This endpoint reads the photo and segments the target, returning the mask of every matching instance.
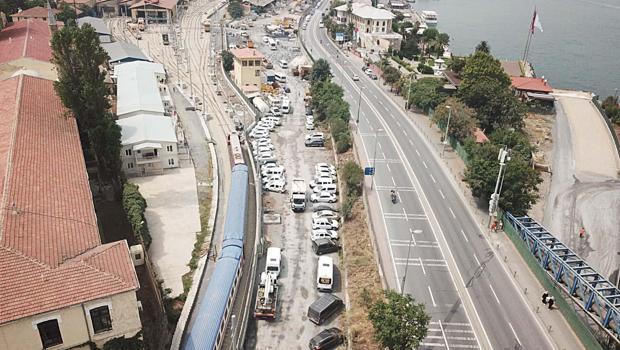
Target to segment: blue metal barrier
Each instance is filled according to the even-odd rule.
[[[516,217],[506,212],[505,217],[518,233],[540,265],[566,292],[578,301],[580,306],[618,343],[620,343],[620,290],[605,278],[598,273],[569,248],[556,238],[541,225],[528,216]]]

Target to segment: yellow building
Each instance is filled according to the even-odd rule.
[[[233,79],[237,86],[242,89],[246,86],[255,86],[260,87],[261,83],[261,63],[264,57],[257,49],[243,48],[241,49],[236,49],[230,50],[234,57],[234,66]]]
[[[392,21],[396,16],[388,10],[376,8],[367,4],[354,2],[354,3],[342,5],[335,8],[336,12],[336,23],[347,25],[352,22],[354,28],[352,41],[357,45],[363,48],[373,49],[380,52],[385,52],[390,48],[399,51],[403,36],[392,31]]]

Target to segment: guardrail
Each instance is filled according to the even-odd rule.
[[[619,157],[620,155],[620,142],[610,119],[600,104],[595,95],[592,99],[592,102],[596,107],[600,113],[604,120],[611,134],[612,140],[613,138]]]
[[[504,213],[504,220],[513,227],[538,264],[555,283],[578,304],[581,309],[618,345],[620,345],[620,290],[612,283],[598,273],[574,252],[533,219],[527,216],[516,217],[509,213]]]

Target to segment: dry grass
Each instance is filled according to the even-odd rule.
[[[345,327],[350,333],[349,341],[352,349],[381,349],[380,345],[374,340],[374,330],[367,314],[368,309],[367,300],[368,295],[373,299],[381,298],[383,290],[371,240],[365,208],[362,199],[358,198],[355,202],[352,211],[352,216],[344,225],[342,229],[343,258],[348,286],[347,287],[349,298],[349,309],[346,314]],[[338,155],[338,163],[342,164],[350,160],[356,161],[352,151]],[[344,184],[340,182],[340,187],[344,189]]]

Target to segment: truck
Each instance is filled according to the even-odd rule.
[[[305,211],[306,205],[306,189],[305,180],[300,178],[295,178],[292,182],[292,187],[290,203],[291,203],[291,209],[295,212],[301,212]]]
[[[256,297],[254,313],[254,317],[258,319],[264,319],[275,320],[277,311],[278,287],[276,278],[272,273],[262,272]]]
[[[256,97],[253,99],[253,103],[256,108],[263,114],[269,112],[269,107],[267,103],[260,97]]]

